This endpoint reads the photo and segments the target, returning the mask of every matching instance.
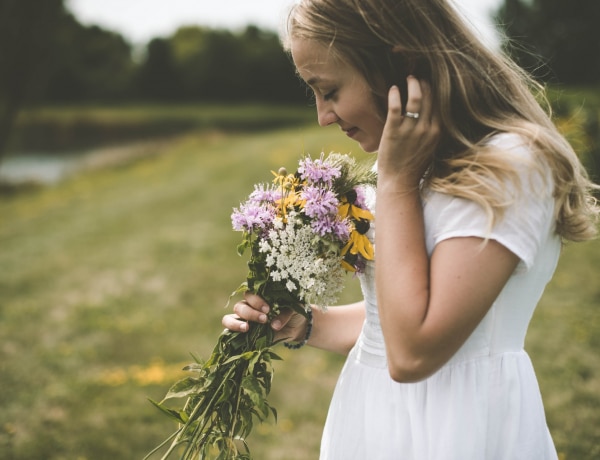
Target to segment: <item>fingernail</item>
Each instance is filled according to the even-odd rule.
[[[267,320],[267,316],[263,314],[259,315],[259,318],[258,318],[261,323],[265,323]]]
[[[280,321],[278,320],[276,320],[272,322],[272,328],[276,330],[278,330],[280,329],[282,325]]]
[[[247,331],[248,329],[248,324],[246,323],[242,323],[240,326],[240,330],[243,331]]]
[[[269,311],[269,307],[267,305],[263,305],[261,308],[261,311],[264,313],[268,313]]]

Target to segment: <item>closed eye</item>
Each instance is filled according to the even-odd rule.
[[[323,99],[326,101],[328,101],[332,99],[335,95],[337,91],[337,90],[333,89],[335,90],[330,91],[323,96]]]
[[[316,106],[316,98],[313,89],[302,80],[301,81],[302,85],[304,88],[306,96],[308,101],[308,105],[312,107]]]

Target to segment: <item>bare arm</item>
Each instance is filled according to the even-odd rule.
[[[317,348],[342,354],[347,354],[356,342],[362,327],[365,317],[365,309],[364,302],[360,302],[352,304],[336,307],[331,307],[324,311],[317,309],[313,309],[313,327],[311,337],[307,344]]]
[[[330,307],[325,312],[318,308],[313,308],[313,324],[311,336],[308,345],[325,350],[343,354],[347,354],[358,338],[365,316],[364,302],[356,303],[342,306]],[[235,304],[234,309],[235,314],[223,316],[222,325],[233,331],[246,332],[248,328],[247,321],[267,323],[267,313],[271,310],[261,297],[251,294],[246,294],[245,299]],[[276,333],[275,339],[288,339],[292,341],[302,341],[306,335],[307,322],[304,317],[289,309],[284,311],[271,322],[272,326]]]
[[[431,109],[431,100],[427,85],[409,77],[409,99],[407,105],[409,111],[420,112],[420,119],[402,118],[399,94],[395,88],[390,91],[389,111],[378,159],[376,288],[381,323],[386,345],[390,375],[396,381],[417,381],[429,376],[447,362],[469,336],[487,312],[514,270],[519,260],[517,256],[495,241],[490,241],[483,247],[481,238],[454,238],[441,242],[435,249],[430,260],[426,251],[424,222],[420,194],[418,187],[425,166],[436,147],[437,125]]]

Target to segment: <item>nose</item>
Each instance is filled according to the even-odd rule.
[[[317,111],[318,123],[321,127],[325,127],[338,121],[339,118],[333,109],[332,105],[324,101],[317,101]]]

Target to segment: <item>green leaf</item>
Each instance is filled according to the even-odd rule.
[[[248,361],[257,353],[253,351],[249,351],[239,355],[233,356],[224,361],[223,364],[229,364],[239,360]]]
[[[225,306],[225,308],[228,308],[232,298],[238,295],[245,293],[248,289],[248,284],[247,282],[243,282],[238,288],[231,293]]]
[[[255,377],[251,375],[248,375],[243,378],[242,385],[243,389],[249,393],[251,392],[261,394],[262,396],[262,390],[261,386],[258,382]]]
[[[228,381],[223,382],[223,385],[221,389],[221,396],[216,400],[216,404],[219,404],[230,400],[232,395],[235,391],[236,390],[236,386],[234,382],[232,380],[228,380]]]
[[[283,361],[282,360],[284,359],[275,353],[271,351],[269,351],[268,354],[270,359],[277,360]]]
[[[221,421],[225,426],[229,426],[234,418],[234,409],[232,405],[227,401],[222,401],[219,407],[219,414]]]
[[[169,399],[186,397],[193,393],[197,392],[203,385],[203,380],[189,377],[187,377],[175,383],[169,390],[167,394],[164,398],[162,402],[163,402]]]
[[[181,423],[185,423],[185,422],[182,418],[180,412],[175,410],[170,409],[155,401],[151,399],[149,399],[150,402],[162,412],[168,416],[174,419],[178,422]]]

